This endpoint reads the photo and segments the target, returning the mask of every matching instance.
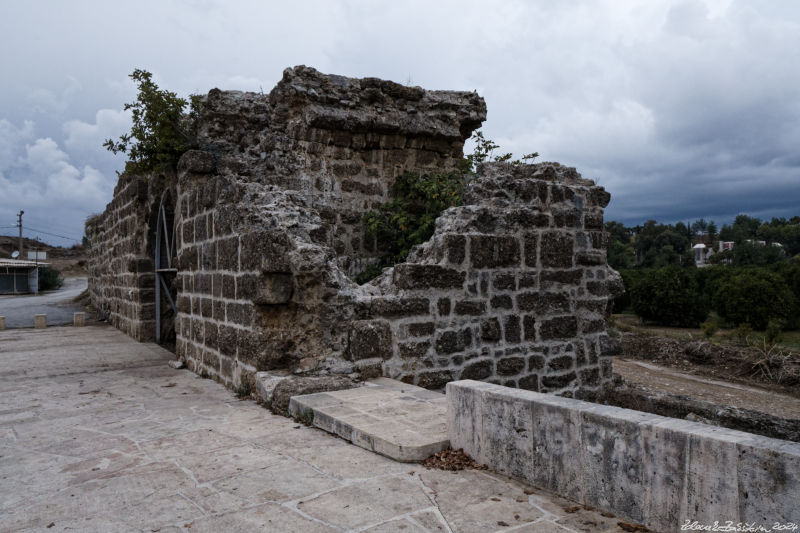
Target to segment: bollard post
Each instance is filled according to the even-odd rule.
[[[75,312],[73,316],[73,325],[76,327],[81,327],[85,326],[85,313],[83,312]]]
[[[46,328],[47,319],[46,321],[47,314],[37,314],[34,318],[34,327],[37,329],[42,329]]]
[[[2,331],[6,329],[6,317],[4,316],[0,316],[0,331]]]

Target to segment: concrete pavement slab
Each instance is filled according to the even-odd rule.
[[[402,462],[420,461],[448,447],[449,443],[446,424],[446,401],[443,394],[387,378],[378,378],[369,381],[359,388],[297,396],[290,398],[289,413],[302,420],[308,419],[314,426],[339,436],[358,446]]]

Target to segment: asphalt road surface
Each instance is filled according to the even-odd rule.
[[[16,328],[33,327],[35,314],[47,314],[47,326],[69,324],[73,323],[73,313],[82,310],[80,306],[71,301],[88,287],[88,278],[67,278],[60,290],[43,293],[36,295],[0,296],[0,316],[6,316],[6,328]]]

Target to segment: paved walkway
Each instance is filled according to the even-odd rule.
[[[18,295],[14,296],[8,295],[0,296],[0,316],[6,316],[6,328],[32,328],[34,324],[34,315],[39,314],[47,314],[47,325],[58,325],[73,324],[73,312],[84,310],[78,305],[71,301],[88,287],[87,278],[67,278],[60,290],[33,295]]]
[[[274,415],[249,400],[241,401],[220,385],[183,370],[174,370],[165,365],[172,355],[153,345],[136,343],[108,326],[0,331],[0,531],[78,531],[303,532],[361,531],[380,532],[468,532],[507,531],[553,533],[572,531],[619,531],[616,519],[578,508],[569,502],[534,491],[503,476],[481,471],[443,472],[391,461],[326,433]]]

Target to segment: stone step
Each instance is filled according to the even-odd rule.
[[[316,427],[337,435],[358,446],[401,462],[414,462],[423,460],[449,446],[446,423],[446,399],[444,394],[386,378],[377,378],[366,382],[362,387],[352,389],[295,396],[290,399],[289,411],[293,416]]]

